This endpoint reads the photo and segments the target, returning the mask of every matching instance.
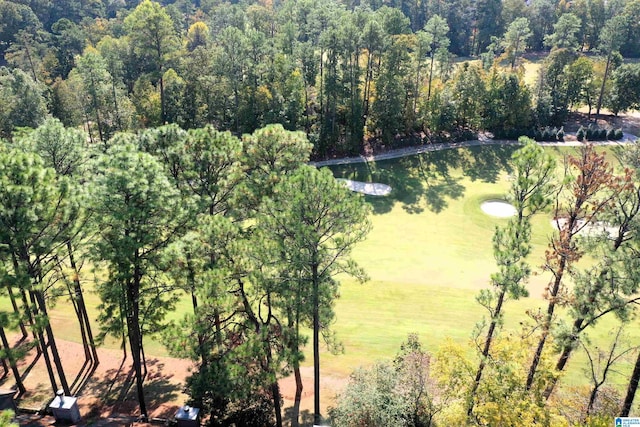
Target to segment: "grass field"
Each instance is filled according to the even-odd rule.
[[[336,306],[337,320],[334,327],[345,348],[345,355],[325,355],[322,369],[345,375],[359,365],[370,363],[376,359],[393,357],[408,333],[416,332],[427,349],[434,352],[448,337],[463,344],[469,340],[474,326],[485,314],[475,300],[478,291],[488,285],[489,277],[495,270],[491,241],[495,226],[506,223],[505,219],[491,218],[480,210],[481,201],[502,196],[509,186],[509,158],[516,147],[481,147],[471,149],[443,151],[371,164],[358,164],[331,168],[337,177],[390,184],[394,191],[386,198],[367,197],[374,209],[373,229],[368,239],[357,247],[352,255],[372,278],[366,285],[344,280],[339,301]],[[530,297],[507,303],[506,329],[517,329],[519,322],[527,320],[525,310],[546,306],[541,294],[550,277],[542,273],[532,277],[528,286]],[[533,219],[534,249],[529,262],[535,267],[541,265],[548,238],[553,231],[549,214],[539,214]],[[586,356],[577,351],[569,363],[565,381],[572,384],[585,384],[588,380],[584,374]],[[603,348],[607,346],[611,330],[619,324],[614,317],[599,322],[597,328],[589,332],[594,342]],[[624,386],[630,365],[628,361],[620,366],[621,375],[610,377],[620,387]],[[640,342],[640,332],[631,326],[628,331],[633,344]],[[559,158],[568,150],[548,148]]]
[[[488,286],[490,276],[495,270],[491,241],[495,226],[505,224],[507,220],[489,217],[480,210],[480,203],[485,200],[502,197],[509,186],[509,160],[516,146],[489,146],[436,152],[374,163],[332,167],[335,177],[389,184],[393,189],[391,195],[384,197],[366,196],[373,209],[372,220],[373,228],[367,239],[355,248],[352,256],[368,273],[371,280],[363,285],[342,277],[341,297],[336,304],[336,323],[332,326],[344,346],[345,354],[335,355],[325,353],[322,358],[323,374],[345,377],[356,367],[370,364],[379,359],[392,358],[409,333],[418,333],[426,349],[433,352],[448,338],[463,344],[469,340],[473,327],[485,313],[474,300],[479,290]],[[528,286],[530,297],[506,303],[506,329],[517,329],[519,322],[526,320],[525,310],[546,306],[541,294],[549,278],[545,274],[532,276]],[[529,260],[534,267],[541,265],[548,238],[553,231],[549,214],[540,214],[533,218],[533,252]],[[57,336],[74,341],[80,341],[72,309],[61,300],[51,311],[51,318]],[[588,380],[584,374],[585,356],[578,351],[569,363],[566,383],[583,384]],[[605,348],[611,330],[617,323],[612,317],[603,321],[590,333],[594,342]],[[91,313],[97,313],[98,300],[88,281],[86,298]],[[149,340],[146,349],[148,354],[162,356],[167,352],[158,341]],[[628,363],[619,369],[622,374],[610,378],[621,388],[630,369]],[[188,298],[179,301],[173,319],[190,308]],[[629,333],[634,343],[640,343],[640,329],[629,327]],[[568,150],[547,148],[559,158]],[[120,342],[114,339],[106,341],[106,346],[117,348]],[[312,363],[309,352],[305,364]]]

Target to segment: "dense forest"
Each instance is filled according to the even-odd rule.
[[[140,2],[118,1],[4,1],[0,2],[0,63],[8,66],[0,72],[0,85],[5,101],[0,114],[0,130],[5,137],[18,127],[40,125],[49,112],[67,126],[86,126],[92,140],[106,142],[115,132],[175,123],[185,129],[211,125],[239,136],[271,123],[280,123],[288,130],[303,130],[313,145],[313,157],[362,152],[366,144],[398,145],[414,142],[473,137],[476,132],[487,129],[497,136],[514,137],[550,126],[560,128],[571,110],[585,105],[599,113],[602,107],[617,112],[639,107],[639,65],[623,64],[623,57],[640,57],[640,3],[635,0],[602,1],[502,0],[401,1],[339,2],[332,0],[226,3],[215,1]],[[520,57],[527,52],[550,51],[533,85],[524,84]]]

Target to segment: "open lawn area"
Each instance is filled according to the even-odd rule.
[[[509,159],[516,147],[502,146],[441,151],[371,164],[359,164],[331,167],[337,177],[388,184],[394,189],[388,197],[365,196],[373,207],[373,229],[367,240],[358,246],[353,256],[372,278],[366,285],[344,280],[336,307],[337,319],[334,327],[345,348],[345,353],[338,356],[324,356],[323,371],[346,375],[355,367],[383,358],[392,358],[409,333],[417,332],[426,348],[433,352],[448,338],[460,343],[469,342],[475,324],[486,314],[475,300],[479,290],[488,286],[490,276],[496,269],[492,251],[492,236],[496,225],[506,224],[506,220],[487,216],[480,208],[481,201],[502,197],[509,186]],[[519,301],[508,301],[505,319],[507,330],[519,330],[519,323],[528,320],[525,311],[546,307],[542,294],[550,276],[539,272],[548,239],[553,232],[550,213],[542,213],[533,218],[533,250],[530,260],[535,272],[528,285],[530,296]],[[586,356],[581,352],[577,352],[570,361],[564,381],[573,384],[586,384]],[[595,344],[606,348],[611,330],[619,324],[614,317],[604,318],[589,334]],[[630,364],[619,366],[621,374],[610,378],[620,387],[625,387]],[[640,331],[631,325],[628,332],[634,345],[640,344]],[[574,149],[548,148],[559,160]]]
[[[510,184],[510,158],[517,146],[486,146],[439,151],[384,161],[336,166],[331,168],[337,178],[387,184],[392,187],[391,193],[385,197],[366,196],[373,209],[371,220],[373,227],[367,239],[356,247],[353,257],[371,278],[365,285],[343,277],[336,308],[336,321],[333,328],[344,347],[344,354],[334,355],[324,352],[321,361],[323,381],[327,382],[322,395],[323,407],[331,406],[335,393],[343,386],[353,368],[393,357],[409,333],[417,333],[426,350],[434,352],[448,339],[464,345],[469,341],[474,326],[485,314],[475,298],[479,290],[488,286],[490,276],[496,269],[492,251],[492,238],[496,225],[505,225],[507,220],[488,216],[479,207],[484,200],[503,198]],[[529,259],[536,273],[528,285],[530,297],[506,303],[505,330],[520,331],[520,323],[528,320],[526,311],[546,307],[542,295],[549,278],[539,270],[549,236],[553,233],[550,214],[542,213],[533,218],[533,252]],[[72,309],[61,299],[51,311],[51,320],[58,338],[79,342],[80,338]],[[586,384],[586,356],[579,350],[570,360],[564,383]],[[592,341],[605,349],[617,321],[611,316],[600,322],[595,330],[589,332]],[[610,378],[618,388],[625,387],[632,360],[628,359]],[[147,355],[166,356],[167,352],[158,341],[150,340],[146,346]],[[91,291],[91,281],[85,283],[90,314],[97,313],[98,297]],[[311,409],[312,383],[306,379],[302,410]],[[183,297],[171,317],[177,318],[191,307],[189,300]],[[631,344],[640,344],[640,329],[628,327]],[[573,148],[546,148],[560,160]],[[104,344],[108,348],[118,349],[120,342],[111,338]],[[309,370],[312,360],[309,344],[304,369]],[[608,148],[611,161],[615,160]]]

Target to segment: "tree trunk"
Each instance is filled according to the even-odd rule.
[[[53,393],[57,392],[58,388],[54,373],[53,366],[52,366],[47,347],[49,347],[45,340],[44,336],[40,327],[34,326],[34,334],[38,334],[37,335],[38,348],[44,359],[52,389]],[[34,305],[34,310],[33,314],[34,318],[38,318],[38,312],[34,294],[32,291],[30,294],[32,302]]]
[[[161,125],[164,125],[166,121],[166,112],[165,101],[164,84],[162,74],[159,80],[160,91],[161,111]],[[160,69],[160,73],[162,73],[162,69]]]
[[[35,325],[36,325],[34,317],[30,307],[26,292],[23,286],[20,286],[20,293],[24,310],[28,321],[32,328],[32,333],[34,341],[37,341],[36,330]],[[18,259],[14,253],[12,253],[12,262],[15,274],[17,275],[20,270]],[[40,346],[36,346],[37,352],[39,356],[41,350]],[[11,294],[11,289],[9,289],[9,293]],[[17,307],[17,305],[13,308]]]
[[[117,93],[116,88],[115,79],[112,74],[111,76],[112,88],[112,93],[116,117],[116,121],[118,128],[119,132],[124,130],[122,124],[117,98]]]
[[[8,366],[5,358],[1,358],[0,361],[1,364],[3,369],[3,374],[1,378],[4,379],[8,375],[9,371],[9,366]]]
[[[29,44],[26,36],[23,37],[23,41],[25,48],[25,52],[27,56],[27,57],[34,81],[34,82],[38,82],[34,64],[32,58],[29,47]]]
[[[295,380],[296,387],[294,399],[294,404],[292,410],[292,414],[291,427],[299,427],[299,416],[300,408],[303,386],[300,369],[299,362],[296,361],[293,368]]]
[[[319,331],[320,327],[319,310],[319,288],[318,265],[315,258],[312,265],[313,303],[313,344],[314,366],[314,424],[319,425],[321,421],[320,406],[320,371],[319,348]],[[314,258],[317,256],[314,253]]]
[[[372,78],[373,70],[373,61],[372,54],[370,50],[368,50],[367,65],[365,80],[364,88],[363,103],[363,109],[362,113],[363,119],[363,129],[366,124],[366,118],[368,114],[369,108],[370,87]]]
[[[556,304],[555,299],[557,295],[566,263],[565,258],[561,259],[561,265],[560,270],[556,277],[551,293],[551,297],[542,327],[542,335],[539,341],[528,373],[526,385],[526,390],[529,391],[533,385],[534,377],[542,355],[551,327],[551,322],[555,309]]]
[[[48,339],[48,344],[51,349],[53,361],[56,367],[63,391],[64,391],[65,395],[71,395],[70,389],[68,385],[55,340],[54,334],[49,322],[44,297],[41,291],[34,291],[35,297],[38,305],[43,314],[47,317],[45,328]]]
[[[319,66],[320,78],[320,114],[319,121],[322,127],[324,123],[324,78],[323,74],[324,70],[324,51],[321,47],[320,54],[320,62]]]
[[[139,321],[139,288],[140,276],[139,267],[136,266],[133,280],[127,284],[127,296],[129,308],[127,315],[127,324],[129,343],[131,350],[133,367],[135,372],[137,394],[141,414],[140,419],[146,421],[148,417],[144,394],[142,368],[141,363],[141,337]]]
[[[640,353],[639,353],[635,362],[634,369],[629,382],[624,402],[621,410],[620,417],[628,417],[632,406],[637,388],[640,381]]]
[[[280,404],[281,397],[278,383],[276,380],[271,386],[272,393],[274,405],[274,411],[276,419],[276,427],[282,427],[282,423],[281,402]]]
[[[554,272],[554,280],[553,285],[550,291],[550,299],[547,311],[542,326],[542,334],[537,347],[528,373],[526,385],[526,391],[530,390],[533,384],[535,374],[537,370],[551,327],[551,323],[555,309],[556,303],[556,299],[563,277],[567,263],[567,254],[563,254],[559,262],[558,270]],[[576,224],[577,218],[575,211],[569,218],[567,225],[567,241],[558,243],[564,248],[569,248]]]
[[[590,325],[593,323],[589,322],[585,323],[589,313],[588,308],[581,306],[579,317],[575,319],[572,328],[572,333],[569,342],[563,346],[562,351],[555,368],[558,372],[563,371],[571,354],[575,348],[575,344],[578,340],[580,333]],[[557,383],[558,377],[552,377],[543,395],[545,399],[548,399],[552,393]],[[625,240],[625,233],[619,232],[618,236],[615,240],[612,249],[614,253],[616,251],[621,247]],[[602,285],[591,288],[587,299],[595,299],[602,291]],[[600,277],[604,278],[609,270],[606,268],[600,271]]]
[[[203,335],[199,330],[197,334],[198,344],[198,354],[201,360],[201,366],[205,367],[208,365],[207,356],[205,349],[205,340]],[[192,305],[194,314],[195,316],[197,312],[198,304],[197,297],[195,293],[194,285],[192,284],[191,293],[192,301]]]
[[[82,289],[79,278],[79,270],[75,261],[72,244],[68,240],[67,246],[70,264],[74,273],[74,289],[78,306],[82,317],[82,321],[79,317],[79,322],[84,325],[94,363],[97,365],[99,361],[96,347],[91,328],[90,322],[87,311]]]
[[[282,417],[281,400],[281,396],[279,386],[277,379],[270,385],[271,390],[274,408],[274,413],[276,421],[276,427],[282,427]],[[275,373],[272,365],[273,359],[271,347],[268,336],[264,341],[265,350],[267,359],[267,364],[266,369],[275,376]],[[268,328],[268,324],[264,326]]]
[[[607,60],[603,77],[603,80],[599,94],[597,105],[596,114],[596,118],[600,118],[600,111],[602,103],[605,87],[606,82],[608,75],[612,55],[613,54],[609,53]]]
[[[19,325],[22,335],[21,341],[27,338],[28,336],[28,332],[25,327],[24,322],[21,315],[11,286],[7,286],[8,294],[15,314],[19,315]]]
[[[91,355],[85,329],[81,311],[77,302],[74,291],[69,283],[67,281],[67,290],[75,312],[78,320],[82,342],[85,355],[85,361],[91,360]]]
[[[596,399],[599,388],[601,384],[597,384],[599,385],[594,386],[590,394],[588,404],[586,411],[586,417],[588,417],[592,412]]]
[[[7,357],[17,385],[20,395],[24,394],[26,391],[19,372],[15,361],[13,356],[11,353],[12,351],[9,345],[4,328],[5,327],[0,327],[0,339],[2,340],[2,344],[7,352]],[[54,387],[55,390],[55,384]]]
[[[432,79],[434,63],[434,52],[432,52],[431,55],[430,67],[428,83],[428,88],[427,101],[430,100],[431,91],[432,83]]]
[[[467,417],[471,417],[473,413],[474,403],[474,398],[481,381],[482,376],[490,350],[498,319],[501,313],[502,306],[504,302],[504,298],[507,290],[503,288],[499,295],[494,313],[492,316],[490,325],[487,334],[483,350],[481,359],[475,378],[469,398],[469,401],[467,411]]]
[[[100,116],[99,110],[99,106],[97,101],[96,86],[93,76],[93,70],[90,71],[92,89],[91,91],[92,101],[93,107],[95,111],[97,125],[99,137],[102,142],[106,142],[104,136],[102,129],[102,122]]]
[[[421,65],[420,61],[418,61],[418,65],[416,71],[416,76],[414,92],[413,109],[413,114],[416,115],[417,106],[419,95],[419,85],[420,77]]]

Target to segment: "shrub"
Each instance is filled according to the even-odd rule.
[[[539,129],[535,129],[533,133],[534,133],[533,137],[537,142],[542,141],[542,133]]]
[[[535,137],[537,130],[534,128],[529,128],[525,133],[526,136],[530,138],[535,139]]]
[[[621,140],[623,137],[623,132],[621,128],[619,128],[615,130],[614,135],[614,140]]]
[[[578,141],[583,141],[585,137],[585,131],[582,126],[578,129],[576,136]]]
[[[612,128],[607,131],[606,139],[607,138],[609,140],[615,140],[615,130]]]
[[[557,131],[556,135],[556,139],[559,141],[564,141],[564,137],[565,135],[563,127],[562,127]]]
[[[598,134],[599,134],[598,137],[599,140],[606,140],[607,138],[607,130],[605,129],[599,129]]]

